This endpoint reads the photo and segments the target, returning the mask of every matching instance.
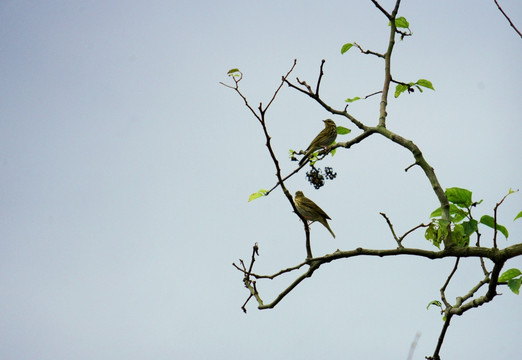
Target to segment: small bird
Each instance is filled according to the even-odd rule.
[[[311,200],[304,196],[303,191],[297,191],[295,194],[295,204],[297,209],[301,215],[307,220],[313,222],[318,221],[324,226],[325,226],[335,239],[335,235],[330,227],[326,219],[331,219],[322,209]]]
[[[315,137],[306,150],[304,157],[300,160],[299,165],[303,165],[311,154],[316,151],[320,149],[325,149],[335,141],[337,136],[337,127],[334,121],[330,119],[322,120],[325,124],[325,128]]]

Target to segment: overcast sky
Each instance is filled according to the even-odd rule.
[[[416,333],[420,333],[415,359],[432,354],[443,322],[438,311],[425,305],[441,296],[439,292],[455,260],[433,261],[409,257],[344,259],[324,266],[286,297],[275,309],[259,311],[252,301],[245,316],[240,308],[248,294],[231,262],[249,259],[254,242],[261,247],[254,271],[267,274],[300,263],[305,257],[303,227],[280,190],[248,204],[250,193],[275,185],[274,169],[259,125],[233,91],[220,85],[229,69],[237,67],[245,74],[240,84],[251,105],[266,104],[295,59],[299,60],[292,75],[315,85],[321,59],[326,59],[321,95],[332,107],[343,109],[345,99],[381,90],[383,69],[381,60],[353,49],[341,56],[341,45],[355,41],[365,48],[384,53],[388,37],[388,22],[370,1],[57,1],[1,0],[0,13],[0,358],[5,359],[355,359],[405,359]],[[492,214],[493,207],[510,189],[522,187],[520,97],[522,42],[492,1],[404,0],[399,14],[407,18],[414,35],[396,44],[392,66],[393,78],[406,82],[427,78],[437,89],[389,99],[388,128],[417,143],[445,188],[457,186],[473,190],[474,200],[484,199],[474,215]],[[317,191],[306,182],[304,170],[286,183],[292,193],[299,189],[329,213],[336,240],[319,223],[311,226],[314,256],[359,247],[382,249],[396,246],[379,212],[386,212],[400,234],[428,219],[439,204],[420,168],[403,171],[414,161],[410,153],[376,134],[364,142],[324,160],[323,166],[332,166],[338,177]],[[521,298],[506,289],[490,303],[453,319],[442,353],[445,359],[481,358],[514,359],[520,354]],[[285,175],[297,166],[288,159],[288,149],[303,150],[323,126],[321,120],[330,117],[354,132],[337,140],[347,141],[360,132],[344,118],[335,117],[296,91],[284,87],[266,116],[274,147]],[[499,211],[499,222],[511,231],[508,240],[499,234],[500,247],[521,242],[522,221],[512,222],[522,207],[521,192],[509,197]],[[463,260],[447,295],[452,302],[482,279],[479,261]],[[348,110],[367,126],[378,123],[379,97],[353,103]],[[267,303],[299,275],[295,273],[277,280],[257,284]],[[518,0],[500,1],[517,26],[522,29],[522,6]],[[405,240],[405,246],[432,249],[419,230]],[[491,246],[492,229],[482,229],[482,244]],[[521,258],[509,261],[505,268],[522,267]],[[382,5],[390,10],[394,1],[382,0]]]

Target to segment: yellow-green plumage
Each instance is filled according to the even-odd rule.
[[[301,215],[303,217],[307,220],[312,222],[317,221],[327,228],[334,238],[336,237],[334,233],[328,224],[327,219],[331,219],[322,209],[311,200],[304,196],[303,191],[297,191],[295,195],[295,199],[294,201],[297,209]]]
[[[321,149],[325,149],[335,141],[337,136],[337,127],[334,121],[330,119],[322,120],[325,124],[325,128],[318,134],[310,144],[307,149],[305,155],[298,164],[303,165],[310,155],[314,152]]]

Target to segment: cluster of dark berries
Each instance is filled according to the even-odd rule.
[[[325,180],[325,176],[327,180],[331,180],[335,178],[338,174],[332,171],[334,170],[330,167],[325,167],[324,172],[324,176],[320,168],[318,169],[313,166],[311,166],[311,170],[306,173],[306,176],[309,183],[314,186],[315,189],[318,189],[324,186]]]
[[[332,171],[334,170],[330,167],[325,167],[324,169],[326,178],[330,180],[336,179],[337,173]]]

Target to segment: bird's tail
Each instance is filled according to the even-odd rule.
[[[335,240],[335,236],[336,237],[334,233],[330,227],[326,219],[325,218],[323,223],[321,220],[321,223],[326,227],[333,237]]]
[[[303,157],[299,162],[299,166],[302,166],[308,159],[311,153],[307,151]]]

